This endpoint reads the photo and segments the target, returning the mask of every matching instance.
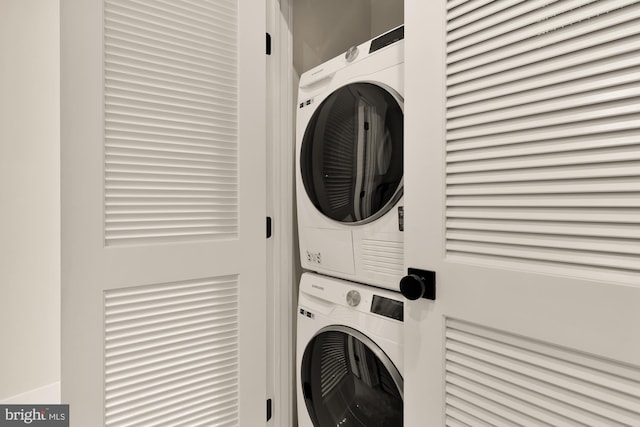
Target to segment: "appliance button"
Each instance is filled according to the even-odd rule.
[[[359,292],[355,290],[352,290],[347,293],[346,298],[347,302],[349,306],[354,307],[359,305],[361,301],[361,296]]]
[[[345,58],[348,63],[353,62],[357,57],[359,52],[357,46],[353,46],[349,48],[345,54]]]

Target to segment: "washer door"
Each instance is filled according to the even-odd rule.
[[[403,383],[401,375],[391,361],[377,345],[363,334],[353,329],[342,326],[331,326],[321,330],[308,344],[304,353],[301,368],[301,378],[303,394],[308,412],[315,427],[339,426],[344,427],[356,426],[361,427],[401,427],[403,423]]]
[[[339,88],[324,100],[314,113],[305,131],[301,147],[300,161],[302,178],[307,195],[318,210],[331,219],[345,223],[362,223],[374,220],[388,211],[402,195],[403,163],[403,114],[400,97],[379,86],[368,83],[355,83]]]

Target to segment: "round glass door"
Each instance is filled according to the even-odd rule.
[[[403,382],[400,374],[388,357],[367,337],[355,330],[339,326],[324,328],[311,340],[304,353],[301,370],[302,389],[307,409],[314,426],[319,427],[337,426],[344,427],[401,427],[403,423]]]
[[[341,87],[325,99],[314,113],[307,127],[302,141],[300,158],[302,179],[308,196],[317,209],[327,217],[345,223],[360,223],[374,220],[389,211],[402,194],[403,164],[403,111],[398,99],[382,87],[368,83],[356,83]]]

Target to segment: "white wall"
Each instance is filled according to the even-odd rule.
[[[294,67],[299,74],[347,50],[349,47],[367,40],[370,33],[370,19],[371,11],[370,0],[294,0],[293,31]]]
[[[371,0],[371,35],[372,37],[385,32],[404,23],[404,0]]]
[[[60,256],[59,81],[59,0],[0,0],[0,246],[0,328],[2,328],[0,349],[0,401],[31,390],[47,388],[60,380]]]
[[[344,52],[350,47],[364,42],[390,29],[400,25],[404,22],[404,0],[293,0],[293,32],[294,66],[296,72],[300,74]]]

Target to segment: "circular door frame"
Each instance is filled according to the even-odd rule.
[[[303,374],[304,370],[307,352],[309,348],[309,344],[319,335],[326,332],[340,332],[351,336],[362,342],[381,362],[391,376],[404,403],[404,394],[403,392],[404,384],[402,376],[390,357],[371,339],[363,333],[354,328],[343,325],[329,325],[319,330],[305,343],[305,347],[300,362],[300,387],[304,388]],[[306,397],[303,395],[307,412],[312,421],[314,417],[310,412]]]
[[[401,111],[404,120],[404,97],[394,88],[382,82],[371,80],[354,80],[333,88],[325,93],[316,108],[314,108],[309,119],[305,124],[305,128],[301,138],[297,158],[299,166],[298,171],[305,196],[313,208],[316,212],[332,222],[346,226],[357,226],[366,224],[375,221],[390,212],[402,197],[404,192],[404,167],[402,176],[394,193],[388,201],[374,214],[362,220],[347,222],[337,220],[329,216],[316,207],[308,191],[307,184],[305,180],[305,173],[303,169],[306,161],[303,157],[305,143],[305,139],[309,126],[324,104],[334,93],[348,86],[355,84],[368,84],[379,87],[391,96],[397,103]],[[404,150],[404,135],[403,133],[402,144]]]

